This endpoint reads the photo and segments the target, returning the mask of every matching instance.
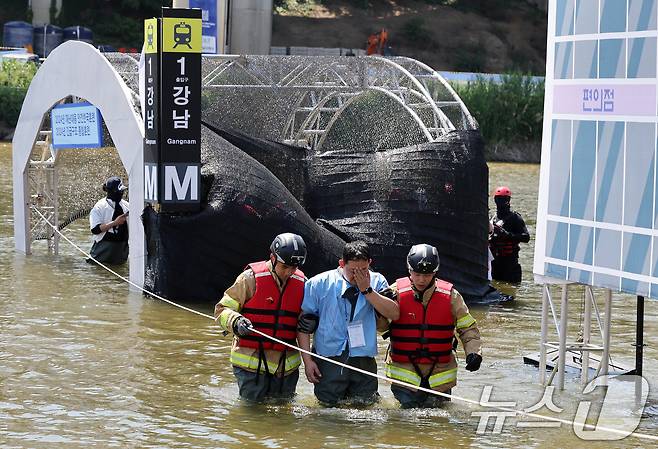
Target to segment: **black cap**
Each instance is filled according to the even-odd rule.
[[[436,273],[438,270],[440,262],[439,256],[436,247],[426,244],[419,244],[412,246],[407,257],[407,263],[408,269],[417,273],[426,274]]]
[[[276,236],[271,245],[270,248],[271,253],[275,255],[277,260],[278,261],[287,265],[301,267],[304,263],[306,258],[307,252],[305,243],[302,237],[296,234],[290,233],[284,233]]]
[[[128,187],[123,184],[121,178],[116,176],[111,176],[113,177],[108,178],[103,187],[103,190],[107,192],[117,192],[122,191],[127,189]]]

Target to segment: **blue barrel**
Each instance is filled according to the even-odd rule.
[[[32,25],[26,22],[18,21],[12,21],[4,24],[3,31],[3,45],[6,47],[13,47],[24,48],[33,44],[33,29]]]
[[[34,52],[43,57],[47,57],[53,49],[62,43],[63,37],[63,33],[61,28],[53,25],[34,26]]]
[[[63,33],[63,37],[64,41],[75,40],[83,41],[91,44],[93,40],[93,35],[92,30],[86,27],[80,26],[72,26],[64,28]]]

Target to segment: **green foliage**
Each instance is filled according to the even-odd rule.
[[[37,69],[36,65],[32,63],[26,63],[15,61],[3,60],[0,67],[0,106],[0,121],[12,127],[16,125],[25,95],[32,79],[36,73]]]
[[[24,0],[2,0],[0,3],[0,24],[4,24],[5,22],[17,20],[26,21],[31,21],[31,11],[28,17],[28,2]]]
[[[544,93],[544,81],[534,81],[530,76],[519,73],[504,75],[500,83],[480,77],[475,81],[464,84],[454,83],[453,86],[471,113],[478,121],[482,135],[488,144],[507,143],[538,142],[542,136]]]
[[[451,1],[443,1],[442,4],[448,4],[456,9],[466,12],[472,12],[489,18],[495,20],[502,20],[506,19],[512,10],[519,7],[520,0],[455,0]]]
[[[484,71],[486,62],[486,50],[483,42],[474,43],[465,42],[456,50],[454,62],[454,69],[457,71],[479,73]]]
[[[417,16],[412,18],[405,22],[402,28],[402,34],[406,39],[415,44],[425,44],[430,43],[432,39],[431,34],[425,27],[425,22],[423,18]]]
[[[94,36],[94,43],[99,44],[108,44],[118,47],[133,47],[140,50],[143,38],[143,19],[159,16],[161,7],[171,5],[171,2],[165,2],[158,0],[114,0],[110,2],[103,0],[65,0],[63,4],[55,24],[63,27],[77,25],[83,25],[92,29]]]
[[[321,0],[274,0],[274,11],[278,14],[293,13],[303,15],[310,13],[315,6],[321,2]]]

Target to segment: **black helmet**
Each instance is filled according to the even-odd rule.
[[[306,258],[307,252],[305,243],[302,237],[296,234],[290,233],[284,233],[276,236],[271,245],[270,248],[271,253],[275,255],[278,262],[288,265],[300,267],[304,264]]]
[[[407,257],[407,266],[409,270],[417,273],[426,274],[436,273],[439,267],[440,261],[437,249],[433,246],[426,244],[419,244],[412,246]]]
[[[116,176],[111,176],[113,177],[108,178],[103,186],[103,191],[110,193],[118,192],[128,189],[122,182],[121,178]]]

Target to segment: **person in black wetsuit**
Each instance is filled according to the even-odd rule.
[[[497,188],[494,194],[494,199],[497,209],[496,213],[491,220],[493,231],[490,236],[489,241],[490,248],[494,258],[492,262],[492,277],[496,280],[514,283],[520,283],[522,276],[522,270],[518,261],[519,243],[528,243],[530,238],[525,222],[519,213],[511,210],[510,204],[511,196],[511,191],[506,185]]]

